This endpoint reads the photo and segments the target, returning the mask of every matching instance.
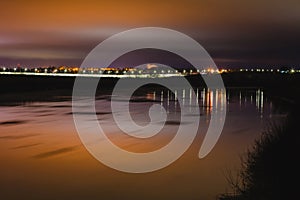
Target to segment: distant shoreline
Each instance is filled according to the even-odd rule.
[[[6,75],[0,74],[0,95],[1,93],[0,103],[29,101],[54,99],[54,97],[61,96],[71,96],[75,79],[76,77],[46,76],[14,75]],[[225,73],[221,75],[223,79],[226,88],[263,88],[282,97],[281,93],[288,92],[290,95],[295,89],[299,88],[300,82],[300,74],[277,74],[272,73],[268,74],[239,72],[233,73]],[[100,78],[99,86],[102,92],[110,93],[119,79],[120,78],[105,78]],[[169,77],[165,79],[185,78],[190,82],[193,87],[206,87],[205,83],[200,75],[190,75],[192,76],[180,77]]]

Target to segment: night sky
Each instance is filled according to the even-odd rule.
[[[170,28],[180,31],[196,39],[210,54],[218,66],[241,67],[256,67],[287,66],[300,67],[300,0],[279,1],[275,0],[257,0],[253,1],[228,0],[224,1],[216,0],[173,0],[163,1],[159,0],[145,1],[138,0],[134,1],[79,1],[75,0],[69,1],[11,1],[0,1],[0,65],[14,65],[18,64],[30,66],[59,65],[80,65],[86,55],[100,42],[113,34],[132,28],[151,26]]]

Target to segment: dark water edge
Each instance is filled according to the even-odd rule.
[[[0,101],[0,105],[4,105],[24,102],[33,101],[57,101],[70,100],[72,94],[75,77],[55,77],[19,75],[0,75],[0,92],[1,96]],[[289,101],[293,101],[294,97],[298,96],[300,81],[300,74],[289,74],[267,73],[258,73],[236,72],[237,73],[221,74],[226,88],[250,88],[248,87],[262,88],[267,92],[271,93],[271,96],[277,97]],[[110,93],[119,79],[115,78],[102,78],[98,85],[97,93],[106,94]],[[205,83],[200,75],[196,75],[192,76],[186,77],[193,87],[206,87]],[[165,81],[176,81],[176,77],[171,78],[165,78]],[[149,85],[146,87],[161,87],[159,86]],[[91,79],[90,77],[85,79]]]

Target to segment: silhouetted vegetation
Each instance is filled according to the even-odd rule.
[[[300,150],[299,119],[298,115],[300,110],[298,104],[299,94],[294,92],[294,96],[288,96],[291,98],[285,103],[289,104],[289,114],[287,118],[279,124],[272,123],[267,130],[261,135],[260,139],[256,140],[253,146],[241,159],[241,170],[236,174],[228,173],[227,178],[228,182],[232,188],[233,192],[232,194],[224,194],[219,197],[220,200],[266,200],[289,199],[296,199],[299,194],[298,187],[300,165],[299,166]]]

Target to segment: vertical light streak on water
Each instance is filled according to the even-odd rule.
[[[205,103],[205,89],[202,90],[204,91],[201,91],[202,105],[204,109]]]
[[[240,90],[239,95],[239,105],[241,109],[242,99],[242,95]]]
[[[256,92],[256,108],[259,110],[260,105],[259,107],[260,99],[259,100],[260,96],[259,98],[260,94],[259,95],[260,91],[259,88]]]
[[[196,104],[200,103],[199,102],[199,89],[197,87],[196,92]]]
[[[182,97],[183,107],[185,104],[185,89],[183,89],[182,93]]]
[[[264,101],[264,95],[262,90],[260,93],[260,113],[261,119],[263,117],[263,113]]]
[[[189,93],[189,110],[191,113],[192,109],[192,88],[190,88]]]
[[[170,98],[169,89],[167,92],[167,113],[169,113],[170,102]]]
[[[177,94],[178,96],[177,91],[176,89],[174,92],[174,96],[175,106],[174,104],[175,109],[175,113],[177,113]]]
[[[164,97],[164,93],[162,89],[161,94],[160,101],[161,101],[160,105],[161,103],[161,113],[163,111],[163,107]]]
[[[215,110],[219,109],[218,108],[218,103],[219,93],[217,88],[216,90],[215,103]]]

